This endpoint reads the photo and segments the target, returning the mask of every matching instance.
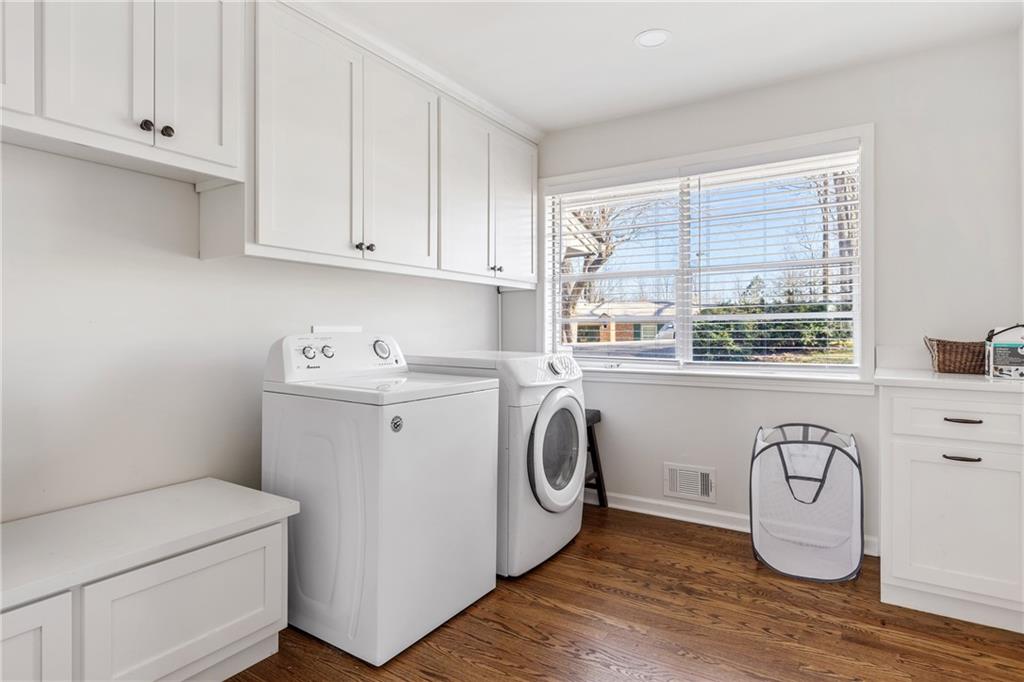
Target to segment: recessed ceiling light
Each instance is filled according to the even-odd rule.
[[[671,32],[665,29],[655,28],[642,31],[635,36],[634,41],[639,47],[646,48],[655,48],[663,45],[669,41],[671,37]]]

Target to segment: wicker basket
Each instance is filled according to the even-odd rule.
[[[924,342],[931,355],[933,371],[943,373],[968,374],[975,374],[982,375],[986,373],[986,347],[985,342],[969,342],[953,341],[924,337]]]

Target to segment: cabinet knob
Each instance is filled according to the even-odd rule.
[[[170,138],[174,136],[175,132],[174,128],[170,125],[166,125],[161,128],[160,132],[162,136]]]
[[[363,251],[366,249],[366,245],[364,242],[360,242],[356,244],[354,248],[358,250]]]
[[[143,119],[139,126],[141,130],[148,132],[153,131],[155,126],[152,120],[147,119]]]
[[[366,250],[370,252],[374,252],[377,248],[375,244],[374,243],[370,243],[365,246]]]
[[[503,266],[497,266],[496,269],[497,272],[503,272],[504,270]]]

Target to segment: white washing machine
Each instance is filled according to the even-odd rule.
[[[409,356],[409,361],[416,369],[500,378],[498,444],[498,532],[497,571],[504,576],[521,575],[554,555],[580,532],[586,467],[586,423],[581,371],[570,355],[485,351],[449,354]]]
[[[263,392],[262,489],[300,501],[301,511],[289,524],[289,623],[377,666],[382,664],[495,587],[497,456],[498,381],[493,378],[410,372],[394,338],[359,333],[292,335],[273,344],[268,357]]]

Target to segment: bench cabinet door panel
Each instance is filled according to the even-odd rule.
[[[0,4],[0,104],[3,108],[31,114],[35,113],[35,35],[36,31],[35,8],[33,3],[4,0]]]
[[[280,523],[86,586],[83,590],[83,669],[85,679],[119,679],[148,680],[161,678],[279,620],[284,613],[282,541],[283,528]]]
[[[67,592],[21,607],[11,609],[3,614],[0,624],[2,639],[0,643],[0,657],[2,664],[0,679],[9,681],[22,680],[67,680],[71,678],[72,666],[72,628],[71,595]]]

